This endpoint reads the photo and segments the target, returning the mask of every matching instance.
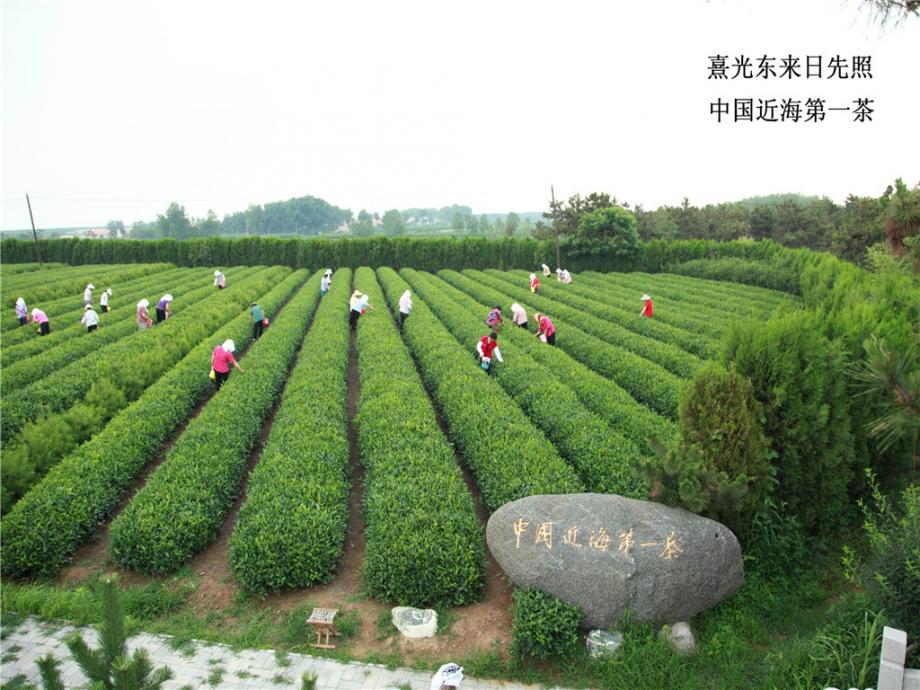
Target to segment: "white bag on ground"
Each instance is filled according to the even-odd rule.
[[[442,665],[434,675],[431,682],[430,690],[440,690],[444,687],[458,688],[463,678],[463,668],[453,663]]]

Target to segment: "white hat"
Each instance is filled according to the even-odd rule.
[[[87,304],[86,306],[85,304],[85,310],[88,310],[86,311],[93,309],[92,305],[91,304]]]
[[[220,275],[220,271],[219,270],[215,270],[214,273],[215,276],[219,276]]]
[[[19,297],[18,299],[17,297],[16,305],[18,306],[20,305],[25,306],[25,301],[23,297]]]
[[[107,294],[110,295],[112,294],[112,290],[110,287],[105,290],[106,295]]]
[[[235,350],[235,345],[233,339],[227,339],[221,346],[224,351],[232,354]]]
[[[644,301],[649,300],[651,299],[649,295],[646,293],[644,293],[641,299],[642,300]]]
[[[531,273],[530,275],[530,279],[532,280],[536,278],[536,274],[535,273]]]
[[[556,272],[558,273],[562,273],[562,269],[557,267]]]
[[[95,286],[91,283],[90,282],[87,286],[88,289],[95,289]]]
[[[33,318],[37,316],[40,312],[41,311],[37,308],[33,308],[31,314]]]
[[[149,306],[149,300],[145,298],[143,298],[138,302],[137,306],[140,308],[145,308]]]
[[[172,295],[167,293],[161,298],[161,302],[163,300],[169,302],[173,301],[173,297]]]

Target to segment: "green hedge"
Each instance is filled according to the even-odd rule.
[[[242,350],[251,339],[252,327],[247,314],[241,314],[215,333],[211,333],[137,400],[115,416],[105,428],[59,463],[25,496],[1,522],[3,551],[0,569],[5,577],[52,576],[68,561],[81,543],[88,538],[115,508],[146,465],[160,453],[163,443],[213,389],[213,384],[206,374],[214,345],[232,338]],[[266,294],[258,295],[259,302],[271,314],[276,312],[306,277],[305,270],[289,275]]]
[[[675,274],[750,285],[791,293],[797,292],[799,285],[798,277],[791,267],[778,265],[768,261],[743,259],[735,257],[728,257],[719,259],[698,259],[675,264],[668,267],[668,271]]]
[[[36,306],[40,308],[43,302],[71,296],[74,301],[82,301],[84,289],[88,283],[98,284],[97,290],[103,289],[106,285],[176,268],[172,265],[159,260],[155,263],[118,266],[106,265],[75,267],[40,275],[26,279],[15,277],[3,286],[3,307],[13,307],[18,297],[23,296],[30,310]],[[94,290],[94,297],[99,293]]]
[[[320,273],[316,273],[295,295],[261,338],[254,343],[244,359],[246,373],[235,372],[184,431],[161,464],[110,527],[110,551],[115,562],[120,566],[149,574],[173,572],[213,541],[224,522],[232,503],[239,495],[249,456],[258,439],[263,423],[286,379],[290,362],[301,343],[319,299]]]
[[[508,339],[572,388],[583,405],[606,421],[611,428],[638,444],[644,454],[652,451],[647,444],[648,439],[654,438],[663,443],[673,438],[677,429],[673,422],[653,412],[612,381],[602,376],[556,347],[546,347],[534,338],[530,329],[524,331],[514,326],[503,330],[502,339]],[[472,308],[478,303],[480,315],[486,313],[489,307],[506,299],[502,294],[457,272],[446,270],[438,273],[439,278],[470,296],[466,303],[458,294],[456,301]]]
[[[622,308],[611,302],[606,296],[596,295],[592,298],[581,297],[569,290],[570,285],[564,285],[553,280],[542,283],[538,295],[530,295],[531,302],[543,303],[546,312],[559,314],[560,318],[581,317],[579,323],[583,329],[621,344],[628,349],[659,363],[673,373],[684,378],[690,378],[701,363],[700,358],[710,357],[717,348],[717,343],[711,338],[641,316],[642,302],[634,308]],[[504,280],[512,287],[517,288],[526,284],[527,276],[522,272],[501,273],[490,269],[489,274]],[[594,319],[583,319],[585,315],[598,317]],[[519,291],[523,297],[529,293]]]
[[[71,298],[53,303],[56,309],[42,308],[49,318],[52,329],[50,335],[38,337],[34,325],[19,326],[18,321],[12,316],[13,322],[9,327],[3,325],[3,349],[0,353],[0,362],[5,367],[11,362],[47,349],[86,328],[79,323],[84,313],[84,306],[82,302]],[[137,302],[146,295],[162,287],[171,286],[196,272],[194,269],[180,268],[152,276],[146,276],[118,285],[120,300],[116,303],[110,303],[110,311],[106,317],[97,308],[103,325],[122,315],[134,315]],[[98,289],[94,295],[95,302],[102,293]],[[116,315],[115,304],[122,304]]]
[[[644,498],[646,494],[644,484],[632,470],[640,451],[635,443],[609,427],[606,422],[585,408],[565,380],[559,378],[516,347],[510,336],[504,354],[505,362],[496,364],[495,377],[539,428],[546,434],[569,464],[574,467],[590,491],[619,494],[635,498]],[[404,269],[402,275],[460,343],[468,343],[471,349],[486,332],[483,316],[488,312],[453,302],[451,293],[458,293],[455,289],[411,269]],[[500,346],[505,342],[505,336],[499,336]],[[529,340],[537,341],[531,334]]]
[[[55,384],[63,380],[70,384],[73,397],[62,411],[47,414],[23,425],[20,431],[9,440],[0,457],[4,511],[53,465],[104,426],[113,415],[142,394],[147,387],[167,372],[173,364],[195,347],[215,329],[227,322],[254,298],[268,290],[288,269],[279,268],[259,271],[249,280],[241,281],[237,294],[227,289],[185,312],[149,331],[122,339],[100,350],[104,356],[91,355],[28,388],[25,392],[43,391],[54,401]],[[10,397],[3,399],[4,410],[9,402],[22,404],[24,398]],[[185,321],[185,326],[174,326]]]
[[[579,652],[580,640],[579,630],[582,619],[582,612],[579,607],[567,604],[537,589],[519,589],[514,592],[513,598],[511,635],[512,639],[512,651],[518,658],[531,657],[544,660],[563,660],[574,656]]]
[[[247,496],[230,540],[229,562],[238,581],[248,591],[263,593],[289,588],[306,587],[331,579],[344,546],[349,509],[350,470],[346,418],[346,393],[349,335],[346,318],[351,270],[337,271],[329,294],[322,298],[296,364],[288,379],[268,438],[248,485]]]
[[[97,380],[107,378],[125,392],[128,399],[135,399],[150,382],[154,381],[199,341],[230,317],[234,309],[245,309],[255,295],[263,294],[268,287],[283,278],[291,269],[275,267],[258,272],[250,278],[219,292],[215,289],[213,297],[151,329],[137,333],[99,349],[82,360],[79,365],[64,370],[52,377],[40,380],[5,397],[0,404],[3,418],[2,438],[5,445],[28,421],[36,420],[40,415],[61,411],[81,399]]]
[[[411,267],[432,272],[445,268],[460,270],[467,268],[537,268],[541,262],[554,263],[556,254],[554,242],[529,239],[445,238],[392,238],[377,236],[368,238],[296,238],[262,237],[141,240],[93,240],[83,239],[40,240],[45,259],[76,265],[91,263],[127,263],[165,261],[184,266],[219,266],[277,264],[293,267],[314,266],[342,267],[372,266]],[[634,258],[621,258],[613,248],[599,246],[594,253],[585,253],[581,242],[560,244],[562,266],[572,271],[594,270],[607,271],[640,270],[658,272],[672,264],[695,259],[735,256],[747,259],[766,259],[791,251],[774,242],[689,240],[675,242],[657,241],[641,244]],[[7,239],[0,242],[4,262],[15,263],[35,261],[34,241]]]
[[[13,353],[19,360],[3,365],[2,394],[7,395],[12,391],[32,384],[46,377],[55,376],[55,372],[65,366],[79,366],[81,359],[105,346],[137,332],[136,311],[123,309],[119,316],[100,314],[100,328],[90,335],[79,321],[83,314],[77,317],[72,328],[60,327],[47,336],[35,338],[35,345]],[[176,318],[182,311],[214,295],[214,287],[203,287],[183,293],[186,288],[201,284],[200,278],[191,276],[167,289],[175,292],[176,299],[171,308],[171,318]],[[138,301],[145,295],[157,295],[152,298],[150,311],[153,319],[154,306],[162,295],[161,286],[157,285],[157,292],[150,285],[145,293],[140,293]]]
[[[371,268],[359,268],[355,274],[354,287],[367,294],[375,309],[359,320],[356,339],[361,387],[355,423],[364,469],[364,504],[366,547],[362,573],[366,590],[379,599],[405,605],[463,605],[478,599],[485,582],[485,553],[482,528],[450,443],[445,439],[413,362],[385,306],[383,295]]]
[[[459,447],[479,486],[485,506],[493,511],[505,503],[530,495],[543,494],[578,493],[586,490],[573,469],[564,462],[548,439],[538,430],[499,384],[474,365],[471,347],[460,346],[423,302],[417,298],[404,330],[406,343],[422,370],[427,389],[431,392],[448,426],[451,440]],[[377,273],[391,309],[396,311],[401,293],[410,286],[390,268],[380,268]]]
[[[552,310],[547,313],[557,327],[556,346],[601,374],[609,378],[629,392],[634,398],[665,417],[676,421],[679,397],[687,381],[676,376],[656,363],[578,328],[571,320],[558,319]],[[465,271],[464,275],[491,287],[505,295],[507,300],[511,300],[516,293],[505,281],[488,274],[476,271]],[[517,293],[526,293],[526,297],[513,298],[529,310],[528,315],[532,317],[534,310],[531,304],[529,289]],[[579,322],[593,318],[575,315]]]

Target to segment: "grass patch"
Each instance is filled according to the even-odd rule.
[[[398,630],[392,621],[392,614],[390,610],[384,610],[379,615],[377,621],[377,640],[380,641],[384,640],[389,637],[400,634]]]
[[[221,683],[225,672],[225,668],[218,666],[211,668],[206,681],[208,685],[215,687]]]
[[[289,667],[291,663],[290,655],[286,652],[279,650],[275,650],[275,660],[278,666],[285,668]]]

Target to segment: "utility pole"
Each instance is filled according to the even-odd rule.
[[[43,263],[38,240],[30,201],[28,193],[26,194],[26,198],[29,211],[35,245],[36,250],[37,260],[39,264]]]
[[[553,211],[553,229],[555,241],[556,253],[556,267],[561,268],[560,248],[559,241],[559,231],[557,223],[557,212],[554,194],[554,189],[552,184],[551,187],[551,207]]]

